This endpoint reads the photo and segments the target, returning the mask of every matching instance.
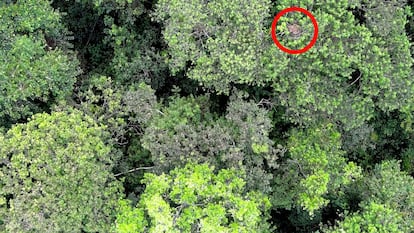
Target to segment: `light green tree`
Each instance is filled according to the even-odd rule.
[[[9,206],[3,214],[4,226],[7,232],[25,233],[30,232],[108,232],[110,226],[114,219],[114,210],[117,205],[117,200],[122,189],[119,182],[115,181],[111,172],[113,165],[109,146],[104,144],[102,140],[108,136],[91,118],[83,115],[78,111],[74,110],[67,112],[54,112],[50,114],[35,114],[28,123],[14,125],[0,140],[0,159],[1,193],[0,204]]]
[[[352,214],[348,216],[336,226],[332,228],[324,230],[323,232],[330,233],[344,233],[342,232],[351,233],[405,233],[410,232],[405,223],[401,213],[385,205],[374,203],[376,202],[371,202],[363,207],[362,211]]]
[[[399,211],[404,221],[404,225],[412,232],[414,229],[414,179],[405,172],[401,171],[399,162],[393,160],[389,161],[385,161],[380,164],[376,165],[371,175],[366,176],[365,180],[361,188],[362,197],[364,202],[373,202],[387,206],[397,211]]]
[[[158,233],[199,232],[207,233],[220,232],[270,232],[269,224],[266,223],[268,211],[270,204],[266,196],[253,192],[245,193],[245,183],[241,177],[240,171],[233,169],[224,169],[214,173],[214,168],[205,163],[200,165],[189,163],[183,168],[176,168],[168,174],[156,175],[148,172],[142,182],[147,186],[137,206],[133,209],[127,200],[120,200],[121,206],[118,212],[115,228],[116,232],[123,233],[148,232]]]
[[[173,73],[185,69],[189,77],[208,87],[220,92],[228,93],[234,84],[248,84],[252,86],[272,86],[281,104],[287,108],[287,115],[292,122],[305,125],[317,123],[321,119],[331,119],[342,124],[347,131],[359,127],[372,118],[376,107],[388,113],[395,110],[411,113],[410,100],[413,96],[411,74],[412,59],[410,55],[409,40],[404,30],[409,12],[405,5],[405,1],[349,1],[345,0],[317,2],[312,0],[300,1],[283,0],[273,3],[275,15],[281,10],[294,5],[307,9],[314,15],[318,23],[319,31],[318,40],[314,47],[304,54],[296,55],[284,54],[274,45],[268,32],[271,19],[270,10],[272,3],[265,1],[202,1],[164,0],[158,2],[154,18],[165,25],[163,34],[168,47],[168,63]],[[279,39],[284,46],[290,48],[297,48],[305,46],[313,35],[313,26],[309,18],[300,13],[291,12],[280,19],[277,32]],[[288,26],[294,23],[299,24],[301,32],[299,36],[292,36]],[[366,22],[360,21],[351,11],[360,10],[365,12]],[[388,20],[393,21],[386,26]]]
[[[341,148],[340,133],[335,129],[334,124],[329,124],[322,125],[304,130],[293,130],[290,134],[288,145],[289,157],[275,180],[275,189],[272,200],[276,206],[280,207],[289,208],[293,205],[300,206],[312,215],[316,211],[326,206],[330,201],[325,197],[329,194],[340,196],[343,195],[341,187],[348,184],[357,179],[361,176],[361,168],[352,162],[348,163],[344,157],[345,153]]]

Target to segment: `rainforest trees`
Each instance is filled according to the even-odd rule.
[[[104,129],[100,127],[89,117],[76,110],[66,112],[55,112],[51,114],[42,113],[34,115],[27,124],[18,124],[12,127],[0,140],[1,204],[8,207],[3,221],[7,232],[107,232],[113,221],[114,211],[119,194],[122,189],[119,182],[115,181],[111,172],[114,162],[111,157],[111,148],[101,140],[106,136]]]

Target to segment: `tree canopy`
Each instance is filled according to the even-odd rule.
[[[414,84],[413,79],[414,1],[402,0],[190,0],[2,0],[0,8],[0,232],[73,232],[86,233],[109,232],[238,232],[306,233],[316,232],[414,232],[414,180]],[[293,54],[285,52],[273,41],[275,37],[284,48],[302,50],[314,37],[317,41],[305,53]]]
[[[65,50],[66,42],[66,32],[61,20],[60,14],[50,6],[49,1],[34,1],[28,0],[10,4],[4,3],[0,5],[0,29],[2,42],[0,48],[0,75],[1,79],[0,106],[0,122],[13,121],[27,117],[34,113],[42,111],[42,105],[63,99],[71,93],[75,79],[79,72],[78,63],[75,57]]]
[[[2,205],[8,204],[9,208],[4,219],[5,229],[9,232],[99,232],[107,231],[112,223],[117,198],[121,189],[120,183],[114,180],[111,170],[113,166],[113,161],[110,154],[111,148],[103,143],[102,138],[106,132],[90,118],[77,111],[68,112],[55,112],[49,115],[45,113],[34,115],[27,124],[19,124],[12,127],[5,135],[0,138],[1,172],[1,193]]]
[[[126,200],[121,200],[121,208],[117,218],[116,231],[121,233],[138,232],[262,232],[269,232],[268,224],[262,221],[267,217],[266,213],[270,205],[267,197],[257,193],[245,193],[245,183],[240,173],[234,169],[224,169],[217,172],[206,164],[196,165],[189,163],[183,168],[172,170],[168,175],[164,174],[158,176],[147,172],[143,180],[146,187],[136,208],[131,208]]]

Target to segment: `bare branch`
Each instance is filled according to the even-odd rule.
[[[118,173],[114,175],[116,177],[130,173],[141,170],[149,170],[153,169],[153,165],[152,167],[140,167],[131,169],[125,172]]]
[[[359,77],[352,82],[348,87],[349,87],[356,83],[362,76],[362,72],[360,72]]]

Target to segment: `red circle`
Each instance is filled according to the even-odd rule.
[[[272,24],[271,31],[272,38],[277,47],[283,51],[290,54],[300,54],[305,52],[309,50],[316,42],[318,35],[318,25],[316,20],[314,16],[308,11],[302,8],[298,7],[291,7],[283,10],[278,13],[275,17]],[[277,21],[285,14],[289,12],[293,12],[294,11],[298,11],[308,16],[311,20],[313,24],[314,28],[314,34],[312,39],[308,45],[301,49],[295,50],[290,49],[283,46],[278,40],[276,34],[276,29]]]

